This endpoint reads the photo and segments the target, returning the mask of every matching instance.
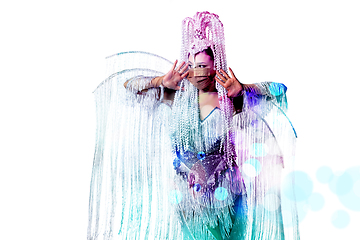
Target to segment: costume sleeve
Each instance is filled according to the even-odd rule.
[[[150,107],[151,105],[158,104],[163,101],[164,93],[164,88],[161,86],[157,88],[150,88],[149,85],[151,81],[155,76],[148,77],[142,75],[138,75],[127,80],[126,90],[126,96],[127,96],[126,100],[127,104],[134,104],[133,101],[135,101],[139,103],[141,102],[143,107],[144,106]]]
[[[150,88],[148,87],[151,81],[155,76],[153,78],[152,76],[148,77],[143,76],[139,75],[141,76],[136,76],[132,78],[127,81],[126,89],[129,91],[136,93],[138,93],[144,90],[148,90]]]
[[[249,107],[254,107],[257,105],[261,105],[262,111],[267,110],[275,105],[279,107],[284,111],[288,110],[287,109],[287,100],[286,96],[287,88],[284,84],[280,83],[272,82],[261,82],[263,83],[247,84],[243,84],[247,101],[246,101],[249,105]],[[263,105],[267,104],[268,106]]]

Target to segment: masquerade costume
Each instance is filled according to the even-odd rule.
[[[156,55],[142,52],[127,52],[108,57],[110,77],[101,83],[95,91],[97,122],[96,143],[90,197],[88,239],[278,239],[299,239],[296,209],[292,196],[291,185],[285,196],[281,191],[281,171],[291,171],[296,134],[285,114],[287,107],[285,85],[274,83],[263,83],[243,86],[242,101],[242,112],[235,114],[232,99],[228,98],[226,89],[216,82],[216,87],[219,98],[220,108],[216,108],[204,119],[200,121],[198,89],[185,79],[179,84],[183,91],[176,91],[172,104],[164,99],[164,87],[146,89],[153,77],[164,75],[172,66],[171,62]],[[217,15],[205,11],[183,21],[181,61],[187,62],[189,54],[194,55],[210,47],[214,55],[215,70],[227,69],[223,26]],[[188,77],[213,77],[213,72],[193,70]],[[122,85],[129,79],[126,89]]]

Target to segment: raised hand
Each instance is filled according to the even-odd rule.
[[[240,95],[242,90],[243,90],[243,86],[242,85],[237,79],[231,68],[229,68],[231,74],[231,78],[224,70],[221,69],[220,72],[216,70],[217,76],[215,76],[216,81],[226,89],[227,89],[228,93],[228,97],[236,97]]]
[[[175,90],[180,90],[180,88],[178,85],[178,83],[188,75],[188,71],[187,69],[189,65],[188,62],[186,65],[185,62],[183,62],[175,69],[178,60],[176,60],[173,65],[170,71],[165,75],[164,76],[162,80],[162,85],[167,88]]]

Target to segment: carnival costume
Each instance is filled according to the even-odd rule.
[[[268,82],[249,85],[243,84],[241,112],[234,112],[233,101],[227,95],[226,89],[216,82],[216,87],[220,101],[220,108],[215,108],[205,119],[200,120],[199,113],[198,90],[186,78],[179,84],[182,90],[176,91],[174,99],[172,103],[164,99],[164,87],[146,89],[147,85],[154,77],[164,75],[172,66],[171,62],[159,56],[143,52],[128,52],[114,55],[108,58],[110,77],[101,83],[95,91],[97,122],[96,143],[90,197],[88,239],[255,239],[299,239],[298,227],[295,202],[287,200],[281,194],[281,172],[285,169],[291,172],[296,134],[285,112],[287,108],[286,87],[282,84]],[[183,21],[183,28],[181,60],[187,62],[189,54],[194,55],[210,47],[214,55],[214,63],[216,70],[227,70],[223,26],[217,15],[205,11]],[[203,76],[199,71],[194,71],[190,77]],[[126,89],[122,85],[128,80]]]

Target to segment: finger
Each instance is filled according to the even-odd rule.
[[[179,73],[182,74],[186,71],[189,65],[189,63],[187,63],[181,70]]]
[[[225,84],[216,76],[215,75],[215,79],[218,83],[224,87],[225,87]]]
[[[175,71],[174,70],[177,64],[178,60],[176,60],[173,65],[171,71]]]
[[[228,74],[222,69],[220,69],[221,73],[227,78],[230,78]]]
[[[231,80],[229,80],[225,82],[224,85],[225,88],[229,88],[233,83],[233,81]]]
[[[226,82],[226,78],[221,74],[219,73],[221,72],[216,71],[217,75],[219,78],[220,79],[224,82]]]
[[[185,62],[182,62],[178,67],[176,70],[178,73],[183,66],[184,66]]]
[[[233,78],[237,79],[234,73],[230,67],[229,66],[229,70],[231,74],[232,78]]]
[[[181,79],[185,78],[189,73],[189,70],[186,71],[186,72],[181,75]]]

